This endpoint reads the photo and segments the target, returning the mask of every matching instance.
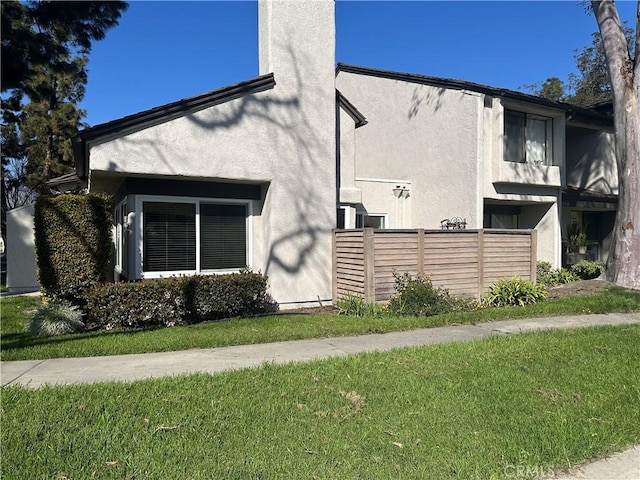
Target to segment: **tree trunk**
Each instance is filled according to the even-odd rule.
[[[618,206],[607,266],[606,276],[608,280],[625,287],[640,288],[640,105],[640,64],[638,57],[640,42],[640,1],[638,2],[636,28],[636,58],[635,62],[630,58],[628,46],[615,4],[612,0],[592,1],[592,7],[601,33],[612,85],[617,164],[619,181]]]

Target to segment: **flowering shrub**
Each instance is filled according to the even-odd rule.
[[[136,282],[101,285],[88,294],[86,311],[89,322],[105,329],[117,327],[130,328],[183,325],[209,320],[260,314],[277,310],[277,305],[267,292],[267,277],[260,274],[252,273],[238,273],[225,275],[174,277]]]

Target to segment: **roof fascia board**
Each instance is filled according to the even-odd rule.
[[[590,117],[595,124],[607,126],[612,124],[611,116],[598,111],[562,102],[556,102],[533,95],[506,89],[496,88],[471,82],[414,74],[391,71],[338,63],[336,67],[336,76],[341,72],[357,74],[421,84],[430,86],[460,90],[469,90],[491,96],[531,103],[552,108],[563,110],[570,116]]]
[[[219,89],[200,95],[184,99],[144,111],[86,129],[79,132],[80,138],[85,141],[94,140],[108,134],[117,133],[130,128],[158,122],[168,121],[188,113],[193,113],[212,106],[230,101],[248,94],[256,93],[275,87],[275,76],[271,73],[260,77]]]
[[[367,124],[368,122],[362,113],[343,95],[340,91],[336,89],[336,95],[338,102],[339,106],[354,120],[356,129]]]

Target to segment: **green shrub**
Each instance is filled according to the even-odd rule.
[[[536,303],[546,297],[546,290],[544,286],[540,284],[535,284],[531,281],[522,279],[518,277],[513,277],[510,279],[502,279],[492,285],[483,300],[485,306],[501,307],[508,306],[523,306]]]
[[[74,333],[82,329],[84,325],[79,307],[65,301],[52,301],[44,303],[31,313],[26,322],[25,329],[29,334],[40,336],[51,336]]]
[[[267,292],[267,277],[258,273],[244,272],[243,273],[213,276],[199,276],[193,277],[194,299],[195,316],[197,321],[212,320],[241,316],[246,316],[273,312],[277,310],[277,304]]]
[[[606,264],[601,261],[582,260],[571,266],[571,272],[581,279],[586,280],[597,278],[604,272],[606,268]]]
[[[537,276],[538,277],[543,276],[549,273],[552,269],[552,265],[550,262],[542,261],[538,261],[536,266]]]
[[[89,194],[65,194],[56,196],[41,196],[36,200],[34,218],[35,242],[39,280],[44,294],[49,297],[65,299],[77,304],[84,304],[83,296],[86,291],[106,280],[112,250],[111,227],[111,200],[104,196]]]
[[[579,280],[579,277],[569,270],[563,268],[559,269],[552,269],[550,262],[541,262],[543,261],[537,263],[537,283],[549,287],[568,283]]]
[[[386,308],[382,305],[366,302],[362,296],[351,294],[343,295],[338,301],[336,305],[339,315],[345,315],[361,317],[379,317],[386,314]]]
[[[108,329],[116,327],[133,328],[180,325],[240,316],[248,316],[271,312],[277,310],[277,305],[267,292],[267,277],[253,272],[222,275],[174,277],[135,282],[101,285],[88,294],[86,306],[88,321],[96,326]]]
[[[468,311],[476,307],[476,302],[471,299],[452,297],[447,290],[433,286],[429,277],[424,275],[418,275],[414,277],[407,273],[399,274],[394,274],[397,294],[392,297],[387,305],[390,313],[399,315],[422,316],[431,316],[456,311]]]

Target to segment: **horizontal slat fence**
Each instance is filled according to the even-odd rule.
[[[350,230],[335,230],[333,238],[333,303],[346,294],[362,295],[367,302],[385,302],[395,293],[394,273],[427,274],[435,285],[447,289],[451,294],[480,298],[487,288],[501,278],[509,278],[516,275],[522,278],[535,281],[536,269],[536,232],[532,230],[472,230],[454,231],[432,230],[376,230],[367,228]]]

